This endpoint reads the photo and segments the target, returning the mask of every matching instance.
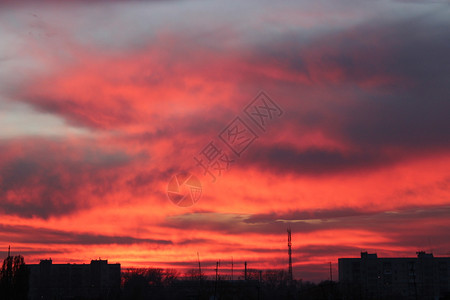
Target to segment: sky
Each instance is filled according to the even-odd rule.
[[[379,257],[414,256],[416,251],[432,251],[435,256],[450,256],[450,54],[450,7],[448,1],[279,1],[102,1],[1,1],[0,10],[0,257],[6,257],[9,244],[13,255],[22,254],[27,264],[50,258],[56,263],[86,263],[99,257],[126,267],[177,268],[182,273],[197,266],[198,256],[205,271],[211,273],[219,259],[223,276],[229,274],[232,260],[238,276],[247,260],[249,269],[284,269],[288,268],[287,227],[292,229],[292,255],[294,278],[317,282],[329,278],[329,261],[336,280],[339,257],[359,257],[361,251],[377,253]],[[189,176],[202,186],[192,206],[178,205],[170,199],[171,181]],[[180,194],[191,200],[191,188],[180,181]]]

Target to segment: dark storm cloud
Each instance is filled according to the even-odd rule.
[[[353,44],[351,38],[337,37],[329,42],[335,46],[336,54],[330,54],[338,68],[343,69],[347,81],[357,82],[367,77],[374,77],[373,80],[393,77],[399,79],[367,88],[365,92],[347,108],[343,108],[338,116],[342,125],[337,127],[342,137],[354,145],[368,147],[398,146],[413,149],[424,149],[443,148],[448,151],[450,144],[450,120],[446,112],[450,111],[450,69],[444,66],[450,66],[450,41],[447,37],[449,20],[432,22],[422,17],[415,17],[396,23],[385,24],[367,32],[357,30]],[[355,43],[364,45],[351,47]],[[332,64],[328,62],[323,67]]]
[[[296,147],[291,145],[276,145],[272,146],[259,146],[252,149],[247,157],[240,162],[241,167],[256,166],[266,171],[284,173],[282,174],[291,173],[309,175],[324,175],[342,172],[376,168],[380,166],[389,165],[393,163],[397,157],[370,150],[364,151],[346,152],[338,150],[314,148],[306,149],[296,149]]]
[[[406,14],[393,19],[388,16],[379,16],[342,29],[331,30],[310,35],[306,35],[300,31],[285,32],[273,37],[276,43],[269,41],[264,45],[258,44],[248,52],[247,61],[256,66],[262,64],[274,70],[287,70],[295,72],[295,75],[304,75],[310,80],[299,85],[303,86],[309,84],[317,84],[324,88],[330,88],[334,85],[358,84],[367,83],[365,87],[369,87],[398,92],[405,88],[423,89],[427,90],[431,87],[449,88],[444,83],[448,82],[450,74],[448,68],[443,67],[450,62],[447,54],[450,47],[450,42],[447,37],[449,23],[444,7],[440,6],[433,10],[414,15]],[[384,82],[368,82],[369,79],[387,80]],[[413,83],[413,86],[406,86],[407,83]],[[331,77],[333,71],[339,71]],[[280,82],[286,77],[279,77]]]
[[[424,207],[404,208],[404,210],[394,211],[358,211],[350,209],[324,210],[316,212],[312,211],[295,211],[284,214],[271,213],[273,214],[247,215],[231,214],[209,213],[197,213],[168,217],[165,226],[175,228],[195,228],[199,230],[225,232],[229,234],[252,233],[279,234],[286,231],[286,226],[289,225],[293,232],[307,233],[324,230],[353,229],[357,229],[371,231],[388,236],[397,229],[403,233],[401,229],[407,226],[415,228],[419,223],[434,219],[441,219],[450,214],[450,207],[440,207]],[[446,234],[442,229],[443,223],[438,223],[434,224],[428,224],[422,228],[429,231],[431,226],[438,237]]]
[[[7,214],[20,216],[29,218],[35,216],[43,218],[58,215],[69,214],[79,209],[86,208],[93,205],[95,201],[90,201],[92,197],[99,197],[107,195],[116,189],[115,185],[119,179],[118,170],[131,164],[135,160],[144,158],[140,155],[130,155],[119,150],[104,149],[89,144],[88,140],[80,143],[80,145],[47,139],[32,139],[20,142],[20,145],[15,142],[0,144],[0,152],[5,160],[0,160],[0,211]]]
[[[178,245],[182,245],[199,244],[204,244],[213,243],[214,241],[210,239],[196,238],[192,239],[184,239],[175,243]]]
[[[446,235],[444,227],[446,222],[436,222],[433,224],[428,224],[429,220],[441,220],[450,214],[450,207],[444,206],[437,206],[435,207],[406,207],[402,210],[390,211],[355,211],[351,209],[337,209],[336,212],[329,210],[314,212],[295,211],[287,214],[268,214],[254,215],[245,219],[243,223],[248,223],[251,227],[243,227],[242,230],[258,231],[269,230],[273,226],[279,230],[283,230],[288,223],[294,231],[304,233],[323,230],[346,229],[358,229],[376,232],[383,236],[388,236],[395,235],[398,240],[402,240],[402,236],[406,236],[402,229],[406,227],[415,228],[414,234],[422,231],[429,232],[431,227],[435,235],[441,238]],[[400,236],[396,236],[395,232],[401,232]],[[424,224],[421,229],[419,224]]]
[[[146,244],[167,245],[172,244],[172,241],[168,240],[150,239],[137,238],[129,236],[121,236],[70,232],[66,231],[18,225],[19,226],[0,224],[0,229],[1,233],[0,238],[5,234],[8,238],[8,242],[15,243],[36,244],[87,245],[97,245],[118,244],[123,245],[148,243]]]
[[[341,32],[319,36],[307,42],[293,38],[291,33],[281,43],[268,45],[255,50],[252,65],[265,64],[274,71],[288,70],[294,72],[292,78],[305,77],[307,82],[290,82],[284,78],[273,79],[286,90],[276,92],[278,101],[286,110],[277,129],[282,134],[289,133],[291,138],[301,143],[304,134],[310,132],[320,132],[330,140],[335,140],[347,146],[345,150],[315,147],[297,149],[294,145],[285,144],[259,145],[252,148],[248,156],[239,163],[246,167],[252,164],[264,170],[314,175],[376,168],[390,165],[401,160],[436,154],[444,154],[450,152],[450,119],[448,115],[450,108],[450,40],[447,36],[450,23],[437,12],[402,19],[394,21],[388,19],[384,22],[366,22]],[[429,20],[430,15],[435,16],[436,20]]]
[[[427,151],[447,151],[450,146],[450,122],[446,112],[450,110],[450,104],[448,100],[450,75],[449,64],[450,41],[447,37],[449,22],[438,8],[414,15],[406,14],[393,19],[388,16],[382,16],[329,32],[314,31],[306,37],[303,31],[292,30],[241,44],[224,57],[218,46],[227,44],[227,39],[222,40],[212,35],[207,39],[217,43],[217,48],[200,49],[197,43],[188,41],[182,36],[172,32],[171,39],[174,45],[181,46],[193,55],[188,62],[174,51],[162,57],[161,65],[178,65],[178,71],[164,72],[175,81],[168,81],[169,88],[187,74],[199,76],[205,80],[205,85],[223,81],[243,83],[242,91],[268,89],[276,95],[281,95],[280,101],[286,109],[284,124],[294,125],[298,131],[317,129],[333,139],[346,143],[355,148],[354,153],[342,153],[328,149],[310,149],[300,153],[290,153],[295,149],[277,149],[267,150],[274,160],[278,158],[277,151],[299,159],[321,159],[331,161],[330,172],[356,168],[377,166],[391,163],[391,158],[383,156],[383,147],[400,147],[401,153],[394,159],[400,159],[405,152],[421,155]],[[29,95],[21,100],[30,103],[42,110],[63,116],[76,125],[102,129],[137,123],[153,117],[145,115],[127,101],[115,95],[110,95],[98,102],[80,102],[77,95],[68,95],[66,100],[48,94],[42,95]],[[233,108],[227,108],[213,102],[216,108],[205,106],[205,110],[192,116],[164,120],[155,131],[134,136],[144,142],[157,139],[172,138],[180,133],[191,136],[217,133],[211,126],[224,127]],[[149,75],[138,67],[130,77],[142,78]],[[133,86],[137,85],[127,77],[117,79],[123,84]],[[292,78],[284,76],[275,77],[271,75],[285,72],[292,74]],[[206,70],[202,65],[211,63],[211,69]],[[317,172],[326,172],[319,164]],[[263,74],[258,71],[262,68],[269,70]],[[277,168],[277,160],[265,164],[273,164]],[[303,82],[295,81],[299,77],[305,78]],[[280,160],[281,170],[286,162]],[[225,110],[228,114],[216,115]],[[225,120],[214,123],[213,119]],[[187,35],[195,35],[188,30]],[[234,95],[240,99],[243,95]]]
[[[136,134],[129,134],[119,137],[119,139],[125,142],[136,142],[142,145],[150,145],[163,139],[169,140],[173,143],[175,148],[183,146],[187,144],[201,140],[205,143],[208,143],[208,138],[213,138],[228,124],[221,120],[230,120],[234,118],[234,116],[230,108],[220,107],[212,109],[206,114],[202,111],[191,115],[183,115],[171,118],[169,118],[157,125],[156,129],[152,131],[146,131]],[[149,117],[149,124],[152,119]]]
[[[11,251],[11,255],[13,256],[17,255],[21,255],[25,257],[25,263],[26,261],[27,256],[38,256],[45,257],[50,256],[54,254],[63,254],[64,252],[65,251],[55,250],[44,249],[40,250],[32,250],[24,249],[22,248],[18,250],[13,248]],[[8,251],[0,251],[0,257],[7,257],[8,253]]]

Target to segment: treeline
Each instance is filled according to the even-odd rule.
[[[246,274],[238,274],[239,280],[231,280],[230,276],[219,275],[207,276],[194,268],[183,274],[172,269],[146,268],[148,269],[133,269],[123,272],[122,279],[122,292],[121,299],[125,300],[170,299],[203,299],[208,300],[212,299],[235,300],[246,299],[250,300],[283,299],[304,299],[327,300],[342,299],[337,282],[325,281],[319,284],[309,283],[304,283],[295,280],[291,281],[286,271],[282,270],[248,270]]]
[[[20,255],[16,256],[9,256],[4,259],[0,273],[0,299],[7,300],[26,300],[28,295],[28,270],[25,265],[24,258]]]

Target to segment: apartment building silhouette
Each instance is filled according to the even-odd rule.
[[[31,264],[26,266],[29,268],[29,294],[28,299],[32,300],[59,299],[118,299],[120,295],[121,271],[120,264],[108,264],[107,260],[92,260],[90,264],[53,264],[51,259],[46,260],[41,260],[39,264]]]
[[[339,281],[343,289],[343,293],[349,298],[370,299],[440,299],[450,297],[450,257],[435,257],[431,254],[423,252],[417,252],[417,257],[399,258],[378,258],[376,254],[370,254],[366,252],[361,252],[361,258],[341,258],[338,260],[339,268]]]

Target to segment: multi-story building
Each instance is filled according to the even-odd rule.
[[[405,258],[378,258],[376,254],[369,254],[366,252],[361,252],[361,258],[341,258],[338,260],[339,266],[339,281],[343,289],[343,292],[347,299],[410,299],[414,300],[423,299],[449,299],[450,295],[450,257],[434,257],[433,254],[428,254],[424,252],[417,252],[417,257]]]
[[[35,264],[27,265],[29,269],[29,288],[28,299],[32,300],[43,299],[118,299],[120,294],[120,289],[121,275],[120,264],[108,264],[107,260],[92,260],[90,264],[53,264],[51,260],[41,260],[40,264]]]

